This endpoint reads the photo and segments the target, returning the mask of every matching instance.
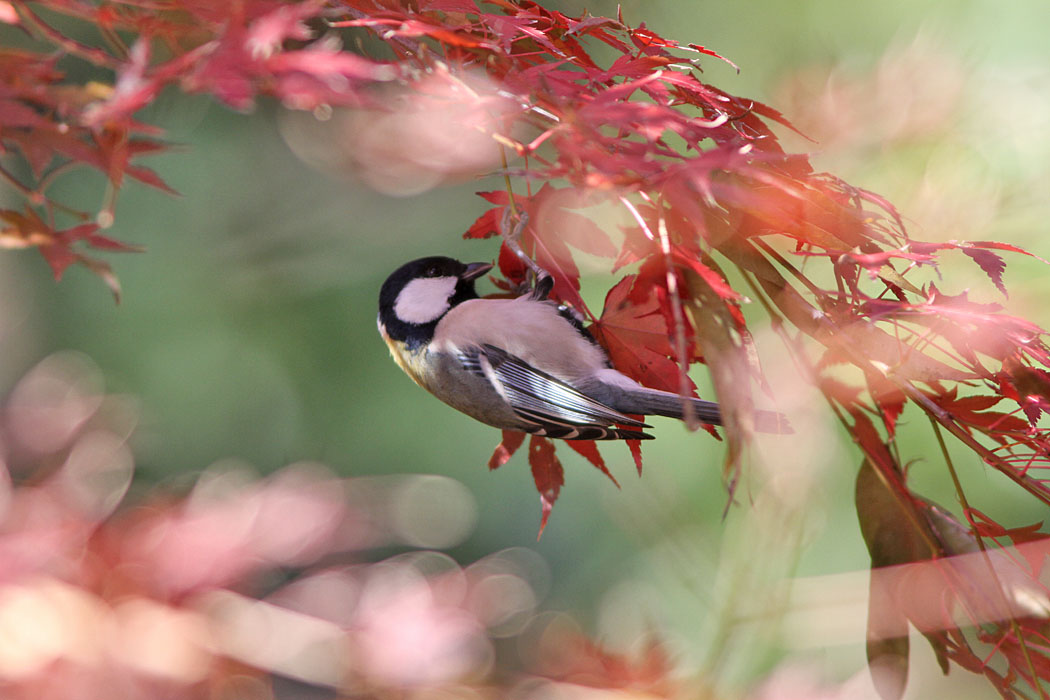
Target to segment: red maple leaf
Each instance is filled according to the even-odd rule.
[[[596,442],[592,440],[573,440],[565,442],[568,446],[582,456],[606,476],[619,488],[619,483],[608,469],[598,450]]]
[[[526,434],[520,431],[503,430],[502,433],[502,440],[495,450],[488,463],[489,470],[494,470],[508,462],[523,442]]]
[[[607,294],[602,315],[589,329],[595,338],[606,350],[615,368],[647,386],[668,391],[678,392],[679,368],[671,358],[673,354],[666,322],[655,295],[645,294],[643,303],[632,302],[632,289],[637,277],[630,274],[618,282]]]
[[[534,481],[540,496],[542,512],[541,522],[537,538],[542,535],[555,502],[564,483],[564,470],[555,453],[555,447],[552,441],[544,437],[532,435],[529,442],[529,461]]]

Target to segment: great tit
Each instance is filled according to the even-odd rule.
[[[490,426],[560,439],[652,439],[638,428],[652,427],[626,414],[657,415],[683,419],[683,396],[648,388],[612,368],[608,357],[571,308],[546,299],[554,280],[540,277],[531,293],[514,298],[479,299],[474,282],[493,267],[488,263],[465,263],[446,257],[435,256],[414,260],[395,270],[382,285],[379,297],[378,329],[396,362],[415,382],[447,404]],[[697,418],[704,423],[721,425],[721,414],[717,403],[687,397]],[[786,419],[772,411],[756,411],[756,429],[768,432],[788,432]]]

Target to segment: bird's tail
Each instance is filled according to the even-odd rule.
[[[617,401],[617,408],[623,412],[647,415],[657,415],[684,420],[683,397],[669,392],[647,389],[643,392],[630,392]],[[755,410],[754,415],[754,428],[757,432],[787,434],[793,432],[787,417],[778,412],[766,410]],[[700,422],[715,425],[723,425],[722,413],[718,404],[714,402],[688,397],[695,416]]]

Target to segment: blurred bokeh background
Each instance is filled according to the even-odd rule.
[[[341,477],[430,474],[451,478],[408,502],[418,524],[371,556],[395,555],[407,547],[438,547],[463,566],[509,548],[525,548],[543,573],[535,587],[542,609],[570,611],[588,633],[614,649],[631,650],[651,631],[666,639],[683,668],[715,671],[724,688],[746,688],[786,659],[784,687],[845,683],[842,697],[861,697],[867,690],[863,646],[867,556],[851,504],[856,459],[830,425],[802,447],[780,444],[741,489],[729,515],[720,476],[722,444],[666,420],[656,427],[659,439],[645,445],[645,475],[638,480],[628,450],[613,445],[602,450],[622,489],[565,449],[566,484],[542,539],[536,542],[540,507],[523,454],[492,474],[484,467],[500,435],[423,395],[391,362],[375,330],[376,291],[388,273],[405,260],[432,253],[485,261],[497,254],[494,241],[462,241],[460,237],[487,205],[473,194],[500,184],[466,177],[452,184],[421,183],[397,195],[381,192],[331,145],[348,121],[290,113],[265,102],[250,114],[234,113],[211,100],[164,93],[140,118],[163,128],[175,148],[149,162],[181,196],[175,197],[129,182],[120,195],[112,236],[147,248],[145,253],[109,256],[125,292],[119,307],[98,278],[76,266],[56,285],[40,255],[28,250],[0,254],[0,388],[5,396],[29,369],[56,351],[75,350],[96,364],[107,393],[128,397],[138,417],[132,440],[137,494],[160,486],[179,491],[219,464],[264,475],[293,462],[317,461]],[[1045,39],[1050,10],[1042,1],[841,3],[832,0],[732,3],[624,0],[623,16],[680,41],[700,43],[735,61],[741,72],[710,58],[703,64],[710,83],[781,109],[812,141],[784,135],[793,148],[814,153],[814,164],[895,202],[916,238],[1002,240],[1050,257],[1045,231],[1050,215],[1050,44]],[[1040,521],[1046,513],[971,458],[958,465],[981,510],[1009,511],[1006,525]],[[1037,261],[1009,257],[1006,277],[1011,311],[1050,327],[1050,277]],[[910,697],[986,697],[992,690],[958,670],[943,680],[927,648],[915,643]],[[904,446],[919,459],[911,473],[924,492],[951,507],[955,498],[928,438],[905,414]],[[944,287],[990,301],[998,299],[981,271],[961,256],[944,271]],[[102,201],[103,182],[88,175],[67,178],[52,192],[59,200]],[[547,2],[571,12],[616,13],[614,2]],[[615,279],[597,271],[584,280],[597,306]],[[775,367],[776,343],[761,348]]]

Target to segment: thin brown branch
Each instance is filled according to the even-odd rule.
[[[753,237],[752,242],[788,271],[800,282],[818,299],[826,297],[827,293],[818,287],[774,249],[764,240],[760,237]]]
[[[112,27],[105,25],[98,25],[103,38],[121,61],[127,60],[129,54],[129,50],[127,46],[116,31]]]
[[[932,417],[953,435],[987,462],[1045,504],[1050,506],[1050,491],[1040,482],[1033,484],[1034,480],[1016,473],[1012,468],[1000,468],[1001,459],[958,425],[947,412],[909,382],[890,377],[889,378],[913,401],[919,405]]]
[[[24,0],[12,0],[15,8],[19,15],[25,22],[51,42],[62,48],[69,53],[80,57],[94,64],[111,69],[115,71],[120,68],[122,64],[120,60],[108,53],[96,47],[92,47],[67,37],[49,25],[31,10]]]
[[[505,186],[508,195],[509,205],[509,212],[517,218],[518,212],[509,171],[509,165],[505,147],[502,143],[498,143],[499,150]]]
[[[5,180],[16,190],[28,198],[32,198],[36,193],[30,188],[23,183],[11,173],[1,166],[0,167],[0,176]]]
[[[68,160],[57,165],[49,170],[40,177],[36,188],[37,192],[43,195],[55,179],[65,173],[78,167],[86,166],[85,163],[73,160]]]

